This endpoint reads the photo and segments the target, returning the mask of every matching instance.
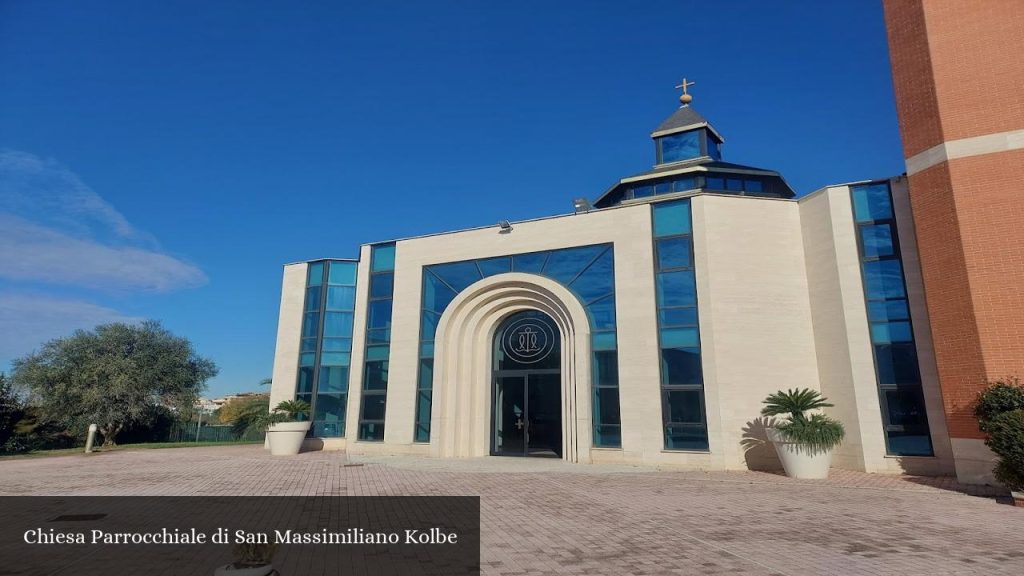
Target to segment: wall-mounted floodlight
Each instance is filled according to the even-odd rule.
[[[498,222],[499,230],[499,234],[506,234],[512,232],[512,226],[508,220],[501,220]]]
[[[585,213],[591,211],[593,207],[588,199],[583,197],[579,198],[575,198],[573,202],[575,213]]]

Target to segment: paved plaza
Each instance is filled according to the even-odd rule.
[[[481,503],[483,574],[499,575],[582,574],[638,575],[693,574],[793,575],[802,574],[939,575],[950,574],[1024,574],[1024,509],[1011,507],[1000,490],[959,486],[951,479],[920,479],[835,471],[830,481],[797,481],[770,473],[669,471],[642,467],[573,465],[553,460],[499,458],[447,461],[402,457],[358,457],[339,452],[312,452],[293,457],[272,457],[259,446],[237,446],[127,451],[51,458],[0,460],[0,495],[480,495]]]

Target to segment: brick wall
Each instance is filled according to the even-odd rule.
[[[951,437],[981,439],[970,406],[987,379],[1014,374],[1024,377],[1024,149],[991,153],[944,162],[910,176],[909,189],[940,379]],[[946,141],[1024,128],[1024,0],[885,0],[884,6],[889,38],[893,77],[905,158]]]

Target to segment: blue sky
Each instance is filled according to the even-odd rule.
[[[222,367],[208,394],[250,390],[271,371],[283,263],[321,257],[355,257],[361,243],[568,212],[574,196],[596,197],[618,178],[645,170],[654,162],[649,132],[675,110],[680,77],[696,79],[694,105],[725,137],[724,160],[778,169],[801,195],[830,183],[892,176],[903,171],[880,2],[818,1],[515,2],[28,2],[0,0],[0,369],[45,341],[100,322],[156,318]]]

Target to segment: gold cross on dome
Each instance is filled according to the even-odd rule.
[[[687,82],[687,80],[684,76],[680,85],[674,87],[678,89],[682,89],[683,96],[688,94],[688,87],[694,85],[696,82]]]

